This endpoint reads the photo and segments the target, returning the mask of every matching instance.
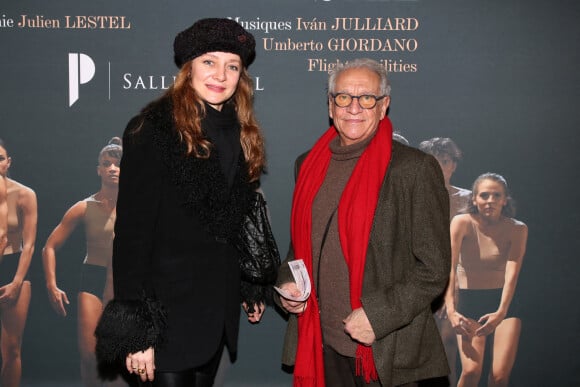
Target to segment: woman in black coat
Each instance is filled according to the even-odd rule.
[[[123,137],[124,153],[122,158],[113,253],[114,299],[106,308],[96,333],[98,338],[97,353],[102,364],[123,360],[128,371],[139,375],[142,381],[152,380],[154,386],[211,386],[225,345],[232,355],[236,352],[239,321],[239,305],[242,300],[250,322],[258,322],[264,309],[264,288],[241,283],[237,249],[233,245],[265,164],[263,138],[253,113],[252,100],[253,87],[247,69],[255,54],[255,39],[237,23],[228,19],[202,19],[177,35],[174,44],[175,60],[180,69],[173,85],[160,99],[151,103],[128,124]]]

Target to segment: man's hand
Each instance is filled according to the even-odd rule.
[[[376,338],[373,329],[363,308],[358,308],[351,312],[351,314],[344,319],[344,331],[354,340],[364,345],[369,346],[374,342]]]
[[[306,309],[307,305],[307,301],[298,302],[290,300],[280,296],[281,303],[284,309],[291,313],[298,314],[303,313]],[[281,285],[280,288],[284,290],[294,297],[299,297],[303,294],[294,282],[288,282]]]

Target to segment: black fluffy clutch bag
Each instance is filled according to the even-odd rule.
[[[278,248],[272,232],[267,212],[266,202],[263,196],[260,192],[254,192],[251,208],[244,219],[236,245],[239,251],[239,260],[242,278],[243,280],[254,284],[271,285],[275,283],[280,262],[280,256]]]

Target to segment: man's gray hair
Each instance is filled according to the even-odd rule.
[[[390,96],[391,86],[387,76],[387,69],[381,64],[374,60],[366,58],[363,58],[350,61],[340,65],[334,70],[330,74],[328,81],[328,94],[335,94],[336,79],[341,73],[349,69],[358,68],[364,68],[376,73],[380,78],[380,94],[386,96]]]

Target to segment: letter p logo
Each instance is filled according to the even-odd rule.
[[[92,59],[87,55],[80,53],[69,53],[69,107],[73,105],[79,98],[79,85],[88,83],[93,77],[95,73],[95,65]]]

